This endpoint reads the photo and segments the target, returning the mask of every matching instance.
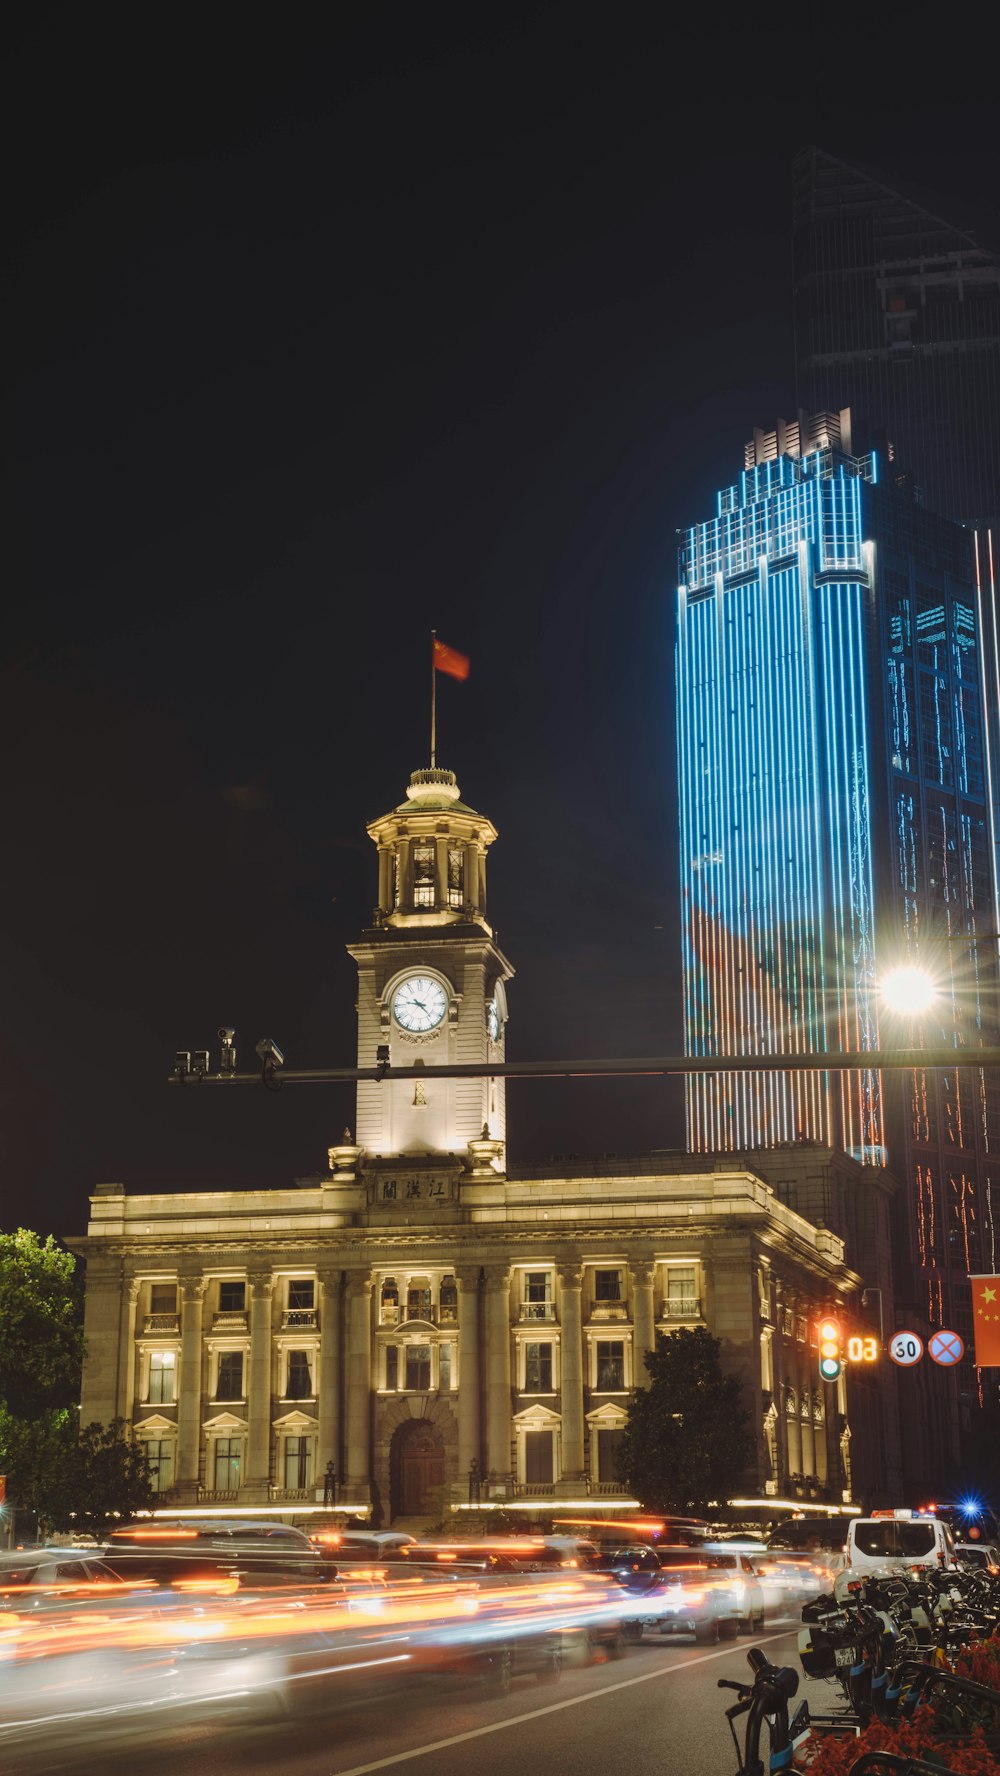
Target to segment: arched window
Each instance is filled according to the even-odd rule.
[[[454,1276],[447,1276],[442,1279],[439,1298],[441,1323],[448,1323],[456,1321],[458,1314],[458,1296],[457,1287]]]

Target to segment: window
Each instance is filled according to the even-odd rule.
[[[433,907],[435,903],[435,848],[433,844],[420,843],[413,846],[413,903],[415,907]]]
[[[398,1347],[391,1345],[386,1347],[385,1358],[385,1386],[387,1390],[396,1390],[398,1386]]]
[[[450,847],[448,851],[448,905],[453,908],[461,908],[464,902],[464,858],[460,848]]]
[[[620,1341],[597,1341],[597,1391],[603,1392],[624,1390],[624,1343]]]
[[[525,1452],[525,1480],[527,1484],[551,1484],[553,1480],[553,1440],[551,1431],[527,1431],[524,1436]]]
[[[666,1299],[667,1315],[674,1317],[697,1317],[697,1288],[695,1267],[678,1267],[672,1266],[667,1268],[666,1285]]]
[[[407,1294],[407,1319],[431,1320],[431,1289],[423,1278],[418,1283],[409,1287]]]
[[[310,1485],[312,1445],[308,1436],[290,1436],[285,1438],[284,1455],[284,1483],[286,1490],[304,1490]]]
[[[440,1316],[442,1322],[458,1320],[458,1295],[456,1282],[453,1276],[448,1276],[443,1279],[441,1283],[439,1300]]]
[[[219,1286],[219,1311],[224,1313],[229,1312],[245,1312],[245,1292],[246,1286],[243,1281],[222,1281]]]
[[[214,1487],[217,1492],[236,1491],[240,1485],[241,1443],[240,1438],[221,1438],[216,1440],[214,1456]]]
[[[594,1299],[599,1302],[618,1302],[622,1299],[621,1286],[621,1273],[619,1269],[598,1269],[595,1273],[595,1284]]]
[[[315,1284],[313,1279],[290,1279],[288,1286],[288,1310],[310,1310],[314,1308],[315,1302]]]
[[[449,1391],[452,1386],[452,1344],[443,1342],[439,1348],[439,1388],[443,1391]]]
[[[164,1493],[172,1486],[173,1456],[173,1441],[169,1439],[148,1439],[145,1444],[145,1452],[149,1463],[150,1473],[150,1483],[154,1493]]]
[[[524,1282],[524,1318],[546,1320],[551,1317],[552,1286],[550,1271],[525,1273]]]
[[[622,1428],[599,1429],[597,1433],[597,1477],[599,1482],[610,1482],[616,1480],[616,1455],[622,1444],[624,1434]]]
[[[286,1399],[301,1399],[310,1397],[313,1391],[309,1357],[309,1352],[301,1350],[293,1350],[288,1353],[288,1377]]]
[[[162,1314],[175,1315],[177,1311],[177,1284],[172,1283],[153,1283],[150,1287],[150,1301],[149,1310],[151,1314]]]
[[[217,1384],[215,1398],[220,1401],[234,1401],[243,1399],[243,1351],[225,1351],[220,1354]]]
[[[525,1348],[525,1393],[548,1393],[552,1391],[552,1345],[548,1343],[540,1343],[528,1342]]]
[[[405,1389],[411,1391],[429,1391],[431,1383],[430,1377],[431,1367],[431,1347],[427,1345],[407,1345],[405,1349]]]
[[[175,1373],[176,1355],[174,1351],[152,1352],[150,1360],[148,1402],[152,1404],[173,1404],[175,1400]]]

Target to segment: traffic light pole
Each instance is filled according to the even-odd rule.
[[[237,1072],[233,1042],[223,1046],[223,1061],[218,1071],[210,1071],[208,1050],[178,1051],[169,1083],[258,1084],[261,1080],[293,1084],[340,1084],[381,1081],[390,1076],[395,1079],[442,1078],[549,1079],[560,1078],[651,1077],[757,1073],[761,1072],[926,1071],[1000,1067],[1000,1047],[958,1051],[954,1049],[888,1049],[834,1053],[710,1055],[681,1055],[566,1061],[561,1060],[464,1063],[390,1065],[388,1045],[379,1051],[375,1066],[347,1068],[286,1068],[275,1045],[264,1039],[257,1047],[263,1063],[259,1070]]]

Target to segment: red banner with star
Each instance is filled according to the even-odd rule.
[[[975,1341],[975,1361],[978,1368],[1000,1366],[1000,1275],[974,1275],[969,1277],[972,1288],[973,1318]]]

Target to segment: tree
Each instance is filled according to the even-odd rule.
[[[132,1440],[127,1423],[119,1417],[107,1425],[92,1423],[83,1430],[70,1454],[71,1466],[53,1499],[52,1526],[58,1529],[73,1529],[97,1536],[105,1534],[114,1519],[127,1519],[151,1505],[153,1496],[148,1458],[142,1445]]]
[[[79,1399],[83,1351],[82,1298],[72,1254],[62,1251],[50,1235],[44,1242],[34,1233],[22,1228],[13,1233],[0,1234],[0,1401],[17,1420],[32,1420],[53,1409],[74,1405]]]
[[[645,1365],[652,1379],[649,1388],[633,1390],[617,1462],[618,1474],[649,1511],[706,1513],[712,1505],[725,1501],[736,1488],[755,1448],[743,1404],[743,1385],[738,1377],[724,1375],[720,1363],[720,1342],[702,1328],[657,1335],[655,1350],[645,1353]]]

